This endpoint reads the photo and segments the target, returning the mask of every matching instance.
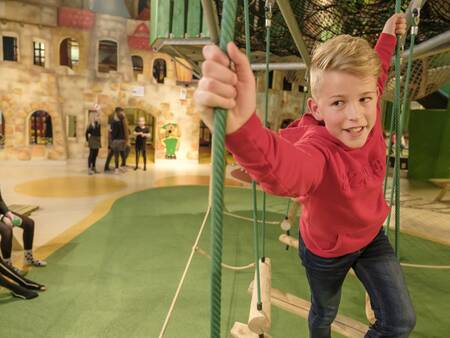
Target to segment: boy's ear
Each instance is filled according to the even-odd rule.
[[[316,120],[321,121],[324,119],[319,111],[318,105],[315,100],[311,97],[310,96],[307,100],[307,104],[309,112],[311,113]]]

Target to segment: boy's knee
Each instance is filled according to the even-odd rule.
[[[331,308],[327,308],[329,309],[322,309],[319,311],[315,311],[311,310],[309,316],[309,321],[311,326],[316,327],[326,327],[331,325],[336,317],[337,313],[337,309]]]
[[[373,328],[378,331],[384,336],[393,337],[408,337],[413,330],[416,324],[416,316],[414,310],[411,308],[410,310],[402,312],[400,317],[395,316],[386,321],[377,321]]]

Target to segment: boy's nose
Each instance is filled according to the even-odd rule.
[[[347,118],[351,120],[358,120],[362,114],[362,113],[359,108],[356,105],[352,104],[350,105],[349,105],[347,110],[346,111]]]

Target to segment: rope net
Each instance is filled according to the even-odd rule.
[[[374,46],[386,21],[395,11],[395,1],[389,0],[350,0],[346,1],[330,0],[290,0],[289,2],[303,37],[304,42],[310,54],[316,45],[337,35],[346,34],[363,37]],[[447,46],[438,53],[421,57],[414,60],[410,85],[411,89],[410,100],[416,100],[428,95],[450,81],[450,42]],[[427,0],[421,10],[419,28],[415,43],[417,45],[449,30],[450,24],[450,0]],[[279,8],[275,1],[273,13],[271,32],[271,58],[272,62],[291,61],[301,61],[301,57],[293,40]],[[251,44],[254,55],[253,62],[263,62],[262,53],[265,49],[265,0],[252,0],[250,4],[250,24]],[[245,48],[245,35],[243,2],[238,4],[238,15],[236,23],[236,42],[240,48]],[[386,86],[385,99],[392,101],[394,84],[392,67],[389,84]],[[401,5],[402,11],[406,11],[411,1],[402,0]],[[222,0],[215,1],[220,17]],[[406,60],[402,65],[402,74],[405,74]],[[405,49],[409,48],[409,36],[405,43]],[[299,74],[295,78],[302,79],[303,75]]]

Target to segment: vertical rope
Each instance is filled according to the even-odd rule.
[[[269,88],[269,74],[270,52],[270,36],[271,32],[270,30],[271,26],[272,14],[272,4],[271,0],[266,0],[265,7],[265,12],[266,18],[265,22],[266,30],[266,43],[265,60],[266,64],[265,75],[265,96],[264,117],[264,121],[265,127],[269,127],[268,119],[269,103],[269,96],[268,92]],[[264,240],[265,236],[266,214],[266,194],[264,191],[263,195],[262,218],[262,230],[261,228],[262,244],[261,253],[264,260],[265,254],[265,242]]]
[[[401,37],[397,34],[397,45],[395,59],[395,74],[396,78],[395,87],[395,94],[396,98],[395,105],[395,114],[394,121],[396,136],[395,155],[394,176],[394,180],[393,189],[395,189],[395,252],[397,257],[399,257],[399,238],[400,216],[400,160],[399,162],[400,154],[400,144],[401,140],[400,129],[400,114],[401,108],[400,95],[400,64],[401,42],[400,44]],[[400,12],[401,0],[396,0],[395,8],[395,12],[398,13]]]
[[[259,226],[257,214],[257,201],[256,182],[252,180],[252,190],[253,212],[253,221],[254,239],[254,243],[255,265],[256,272],[257,302],[257,307],[262,308],[261,294],[260,277],[259,260],[260,256],[259,249]],[[248,0],[244,0],[244,7],[245,29],[246,55],[251,64],[251,57],[250,34],[250,30],[249,5]]]
[[[221,272],[222,252],[223,230],[223,192],[225,168],[225,149],[224,145],[227,115],[227,111],[220,108],[214,108],[213,154],[212,189],[212,206],[211,210],[212,234],[212,242],[211,289],[211,309],[210,334],[211,338],[220,338],[221,324],[221,281],[222,277]],[[220,42],[220,48],[226,52],[226,47],[228,43],[234,39],[235,24],[237,0],[224,0],[223,5]]]

